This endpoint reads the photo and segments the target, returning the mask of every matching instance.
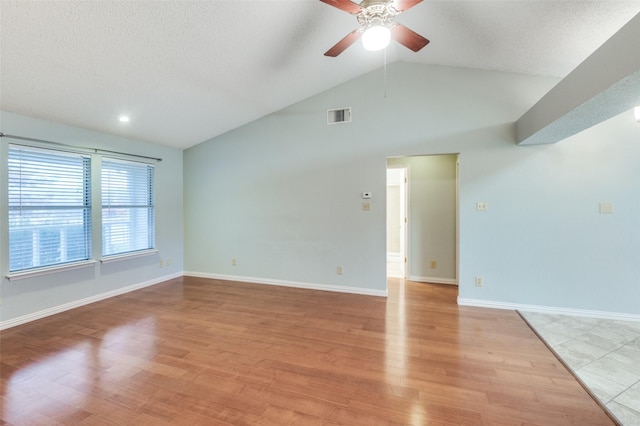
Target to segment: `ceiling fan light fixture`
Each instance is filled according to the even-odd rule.
[[[636,106],[634,109],[634,116],[637,122],[640,123],[640,106]]]
[[[362,42],[365,49],[371,51],[375,51],[383,49],[387,47],[390,43],[391,33],[389,28],[383,25],[372,25],[367,28],[362,35]]]

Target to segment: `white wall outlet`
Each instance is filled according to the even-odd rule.
[[[162,259],[160,259],[158,263],[158,268],[163,268],[164,264]]]
[[[165,261],[165,265],[168,266],[170,266],[171,262],[171,259],[169,258],[168,257]]]
[[[476,276],[475,279],[475,286],[478,287],[482,287],[483,285],[483,278],[480,276]]]
[[[483,201],[476,203],[476,210],[479,211],[483,212],[488,210],[488,203]]]
[[[430,263],[430,268],[432,269],[436,269],[437,265],[437,262],[435,260],[431,260]]]
[[[343,275],[343,267],[341,266],[337,266],[336,271],[337,274],[339,275]]]
[[[602,214],[612,214],[613,212],[613,207],[612,203],[608,202],[600,202],[599,205],[599,213]]]
[[[371,206],[369,202],[363,202],[362,205],[362,210],[365,211],[369,211],[371,210]]]
[[[237,265],[237,261],[234,257],[232,260],[231,258],[231,264],[232,266],[236,266]]]

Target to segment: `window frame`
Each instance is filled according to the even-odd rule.
[[[156,228],[155,207],[155,165],[143,161],[127,160],[119,158],[103,156],[100,167],[100,208],[101,226],[100,233],[101,263],[107,263],[122,259],[128,259],[157,253],[155,233]],[[147,224],[146,245],[119,251],[113,251],[105,249],[108,243],[105,231],[106,216],[105,209],[112,209],[127,210],[131,213],[147,210],[146,220]],[[111,190],[112,176],[107,176],[105,171],[118,172],[141,172],[144,170],[146,175],[143,180],[138,176],[126,181],[127,184],[132,184],[132,180],[137,180],[135,191],[127,191],[127,194],[135,196],[144,196],[145,203],[134,201],[126,204],[120,203],[111,204]],[[123,193],[114,190],[113,198],[122,200]],[[130,219],[129,227],[135,227],[136,219]],[[145,234],[137,234],[132,238],[140,238]],[[112,183],[125,184],[122,179]],[[121,168],[109,167],[112,165],[121,165]],[[127,234],[127,238],[131,238],[131,234]]]
[[[6,220],[8,256],[8,278],[12,280],[45,274],[53,271],[73,269],[96,263],[93,259],[93,243],[92,160],[89,154],[18,144],[9,144],[7,148],[7,181],[6,186],[7,216]],[[30,220],[34,221],[31,231],[38,233],[55,230],[60,233],[59,242],[55,245],[55,238],[50,241],[54,243],[49,249],[49,256],[56,253],[59,258],[54,262],[42,261],[42,257],[48,255],[45,250],[39,251],[37,264],[24,267],[11,266],[15,260],[17,247],[12,247],[12,233],[25,231],[24,227],[11,222],[16,211],[36,214]],[[67,261],[69,246],[63,243],[72,223],[64,223],[64,215],[77,216],[77,210],[81,210],[82,240],[77,244],[73,244],[69,247],[85,252],[80,256]],[[78,188],[82,188],[82,196],[76,196]],[[42,198],[53,193],[54,198]],[[46,221],[53,221],[53,225],[47,226]],[[26,192],[23,200],[23,188],[28,188]],[[32,247],[32,260],[36,256]],[[59,191],[55,192],[50,189],[58,187]],[[60,187],[59,182],[67,184]],[[25,173],[25,182],[21,181]],[[68,169],[73,166],[79,169]]]
[[[3,219],[4,225],[0,231],[0,236],[7,242],[6,263],[7,272],[3,275],[10,281],[16,281],[66,271],[94,266],[98,261],[104,264],[122,260],[135,258],[157,254],[159,250],[156,244],[156,165],[147,160],[161,161],[163,159],[109,151],[106,155],[96,149],[70,146],[66,148],[51,147],[47,144],[62,145],[53,142],[33,140],[41,143],[9,143],[1,148],[6,154],[5,160],[6,174],[0,181],[3,187],[0,191],[7,205],[7,214]],[[9,203],[9,176],[10,148],[44,151],[53,155],[59,153],[65,155],[85,157],[88,168],[86,175],[85,187],[90,192],[84,196],[88,200],[89,212],[83,216],[90,221],[89,235],[87,242],[89,253],[88,259],[35,267],[27,269],[10,270],[10,239],[9,218],[10,214]],[[102,163],[105,159],[139,164],[152,169],[150,187],[152,216],[153,220],[150,229],[152,247],[150,248],[109,255],[105,255],[102,251],[102,208],[101,189]],[[129,157],[144,160],[130,160]]]

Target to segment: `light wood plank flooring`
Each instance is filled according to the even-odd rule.
[[[184,277],[11,329],[0,334],[1,424],[34,425],[379,425],[612,425],[612,421],[515,312],[456,306],[457,287],[390,280],[388,298],[326,292]]]

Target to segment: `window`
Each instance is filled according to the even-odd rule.
[[[155,248],[155,218],[154,195],[154,166],[143,163],[103,158],[101,174],[102,208],[102,256],[111,256]]]
[[[91,258],[91,208],[90,157],[83,155],[66,153],[50,150],[10,145],[8,153],[9,261],[10,272],[21,271],[87,260]]]

